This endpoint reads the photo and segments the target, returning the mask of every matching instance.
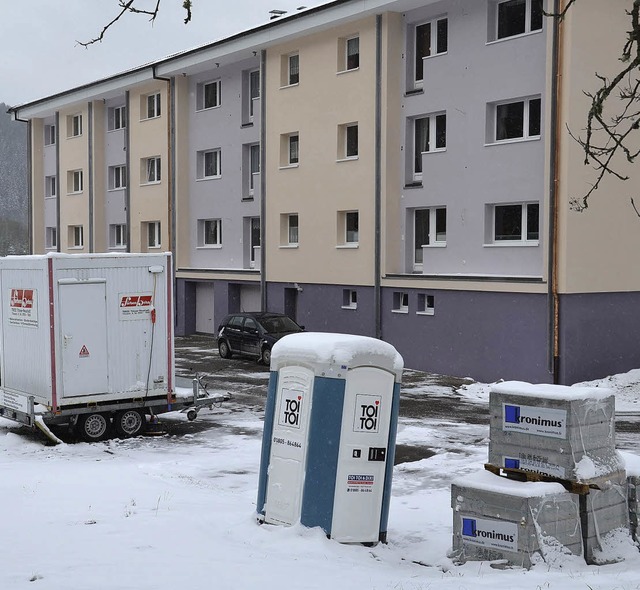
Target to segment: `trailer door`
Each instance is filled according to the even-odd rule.
[[[106,306],[106,284],[103,279],[78,282],[72,280],[59,282],[60,346],[62,361],[62,398],[108,392],[107,335]]]

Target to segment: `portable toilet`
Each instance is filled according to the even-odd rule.
[[[321,527],[329,537],[341,542],[372,543],[386,540],[403,359],[391,344],[370,337],[325,333],[300,333],[283,337],[273,348],[263,436],[257,507],[259,520],[271,524],[291,525],[298,522],[307,527]]]

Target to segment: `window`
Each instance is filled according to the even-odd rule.
[[[543,0],[501,0],[490,4],[490,10],[495,12],[495,15],[490,15],[490,23],[495,23],[493,31],[490,32],[489,41],[507,38],[536,31],[541,30],[543,25]]]
[[[151,157],[149,158],[145,158],[141,160],[141,177],[143,180],[143,184],[157,183],[161,181],[161,157]]]
[[[357,291],[350,289],[343,289],[343,299],[342,308],[345,309],[353,309],[353,310],[357,309]]]
[[[73,171],[69,171],[67,177],[67,184],[68,182],[67,190],[68,194],[79,193],[83,191],[83,170],[75,170]]]
[[[161,245],[161,225],[160,221],[156,221],[152,222],[147,222],[147,244],[148,248],[159,248]]]
[[[80,114],[73,115],[67,116],[67,137],[70,138],[77,137],[82,135],[82,115]]]
[[[198,245],[201,247],[222,247],[222,219],[204,219],[198,221]]]
[[[418,294],[418,301],[417,305],[418,309],[416,313],[422,315],[434,315],[435,311],[435,299],[433,295],[425,294]]]
[[[57,180],[56,176],[46,176],[45,179],[45,198],[53,198],[57,196]]]
[[[213,150],[206,150],[197,152],[196,164],[197,168],[197,174],[196,178],[199,180],[218,178],[221,176],[221,149],[215,149]]]
[[[414,119],[414,177],[421,178],[422,172],[422,154],[431,152],[442,151],[446,149],[446,114],[435,114]]]
[[[52,124],[53,125],[44,125],[44,146],[54,145],[56,142],[56,126]]]
[[[354,70],[359,68],[359,37],[357,36],[345,40],[344,45],[344,66],[342,69],[346,71]]]
[[[109,190],[116,190],[126,188],[127,184],[127,180],[126,165],[110,166],[108,172],[108,184]]]
[[[249,73],[249,107],[250,117],[253,118],[255,109],[255,101],[260,98],[260,74],[259,70],[254,70]]]
[[[126,224],[111,224],[109,227],[109,248],[125,248],[127,244],[127,237]]]
[[[296,166],[299,164],[299,136],[297,132],[295,133],[281,135],[281,167]]]
[[[249,179],[249,192],[250,196],[254,196],[255,188],[258,182],[258,176],[260,172],[260,148],[259,144],[254,144],[249,147],[250,172]]]
[[[69,226],[69,248],[84,248],[83,233],[83,226],[79,225],[80,226]]]
[[[421,86],[423,81],[424,74],[423,69],[425,58],[441,54],[446,53],[448,49],[448,19],[444,18],[415,26],[415,78],[416,86]]]
[[[338,160],[351,159],[356,159],[358,156],[358,123],[351,123],[338,126]]]
[[[490,212],[493,216],[492,233],[489,240],[495,243],[532,242],[537,243],[539,239],[539,203],[517,203],[519,204],[494,205],[490,207]]]
[[[292,54],[287,57],[287,85],[294,85],[299,84],[299,54]]]
[[[393,306],[392,311],[396,313],[408,313],[409,303],[409,296],[407,292],[393,292]]]
[[[57,249],[57,227],[46,227],[45,234],[45,247],[48,249]]]
[[[446,246],[446,207],[434,207],[432,208],[416,209],[414,213],[414,266],[423,264],[423,247],[432,246],[437,246],[441,247]]]
[[[124,105],[116,107],[112,107],[108,109],[108,130],[113,131],[123,129],[126,127],[126,107]]]
[[[541,98],[531,98],[529,99],[492,105],[490,113],[495,117],[495,137],[488,139],[496,142],[514,140],[519,140],[540,137],[541,121]]]
[[[197,102],[196,106],[197,110],[204,110],[214,108],[221,106],[221,80],[207,82],[198,84],[197,87],[196,98]]]
[[[297,213],[295,214],[281,214],[281,246],[297,246],[299,242],[299,217]]]
[[[359,239],[359,213],[356,211],[338,211],[338,246],[357,246]]]
[[[261,223],[259,217],[250,218],[250,223],[249,248],[250,268],[255,268],[255,264],[259,253],[261,242]]]
[[[149,119],[156,118],[161,116],[161,97],[160,93],[155,93],[142,97],[142,106],[141,111],[145,116],[141,117],[144,119]]]

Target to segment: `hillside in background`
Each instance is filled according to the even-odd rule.
[[[28,253],[28,222],[27,157],[26,145],[27,141],[27,124],[12,121],[10,116],[7,112],[8,106],[0,102],[0,255]]]

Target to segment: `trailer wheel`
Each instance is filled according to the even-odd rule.
[[[189,409],[186,414],[187,417],[189,421],[194,421],[197,417],[198,413],[197,410],[193,409]]]
[[[88,413],[79,415],[77,423],[77,428],[82,439],[87,442],[96,442],[107,438],[109,430],[110,422],[108,415],[99,413]]]
[[[119,438],[128,438],[136,436],[142,433],[146,425],[146,421],[145,414],[139,410],[131,409],[129,410],[120,411],[116,413],[113,421],[115,430]]]
[[[221,358],[227,359],[232,357],[232,353],[228,344],[226,340],[220,340],[218,344],[219,354]]]

